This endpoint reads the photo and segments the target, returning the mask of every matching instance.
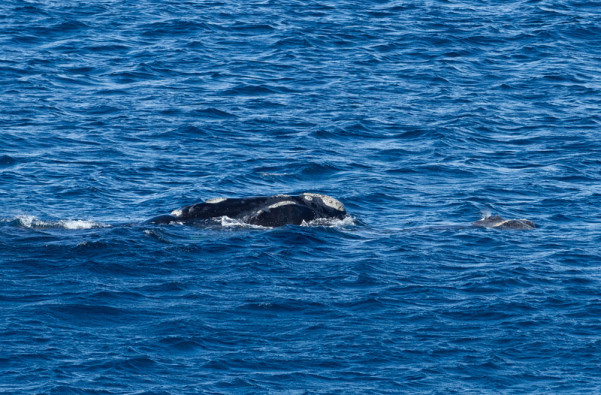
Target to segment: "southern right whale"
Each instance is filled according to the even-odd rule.
[[[303,193],[299,195],[285,195],[265,196],[242,198],[221,198],[211,199],[204,202],[183,207],[173,211],[167,215],[160,215],[146,222],[157,224],[184,223],[193,223],[223,217],[228,217],[247,224],[269,227],[277,227],[287,225],[299,225],[318,219],[343,219],[348,215],[343,204],[336,199],[326,195],[311,193]],[[497,215],[493,215],[471,223],[471,226],[488,228],[528,230],[536,228],[534,222],[524,219],[505,219]]]
[[[505,219],[498,215],[493,215],[472,223],[473,226],[478,227],[494,228],[503,229],[507,229],[528,230],[536,228],[536,225],[532,221],[525,219]]]
[[[211,199],[201,203],[188,206],[172,211],[170,215],[162,215],[149,220],[150,223],[164,224],[181,222],[188,223],[226,216],[244,223],[269,227],[276,227],[289,224],[298,225],[317,219],[342,219],[347,215],[344,205],[339,201],[329,196],[312,193],[304,193],[297,196],[287,195],[281,195],[244,198],[223,198]]]

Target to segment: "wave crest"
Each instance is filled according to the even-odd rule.
[[[79,230],[96,228],[107,227],[108,225],[98,223],[93,221],[85,220],[70,220],[72,219],[53,221],[47,221],[41,220],[34,216],[30,215],[21,215],[11,219],[2,221],[4,222],[8,222],[21,227],[36,229],[56,228],[60,228],[72,230]]]

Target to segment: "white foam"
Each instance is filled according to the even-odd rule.
[[[270,228],[258,225],[249,224],[226,216],[221,216],[223,217],[214,218],[214,220],[224,227],[229,228],[240,228],[261,229],[268,229]]]
[[[48,221],[41,220],[31,215],[22,215],[16,217],[14,220],[21,226],[28,228],[60,228],[72,230],[78,230],[105,227],[110,226],[92,221],[80,220],[70,220]]]
[[[322,227],[339,228],[343,228],[356,225],[356,219],[350,216],[347,216],[341,219],[335,218],[320,218],[312,220],[308,222],[303,221],[300,226],[315,227]]]
[[[104,227],[106,225],[103,225],[96,223],[92,221],[78,220],[60,220],[62,221],[58,221],[59,226],[60,226],[66,229],[88,229],[100,227]]]
[[[181,208],[179,209],[173,210],[170,214],[175,216],[177,217],[181,216],[183,212]]]
[[[40,221],[35,217],[30,215],[20,215],[22,216],[18,216],[15,218],[20,225],[27,228],[31,228],[35,226],[37,226]]]

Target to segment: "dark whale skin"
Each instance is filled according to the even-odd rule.
[[[535,229],[536,227],[535,223],[529,220],[525,219],[511,219],[507,220],[498,215],[494,215],[482,219],[471,224],[476,227],[496,228],[501,229],[528,230]]]

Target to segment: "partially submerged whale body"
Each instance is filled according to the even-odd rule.
[[[228,217],[247,224],[269,227],[275,227],[287,225],[300,225],[316,219],[343,219],[346,215],[345,207],[341,202],[329,196],[311,193],[304,193],[297,196],[279,195],[264,197],[236,198],[220,198],[208,200],[202,203],[186,206],[173,211],[170,215],[162,215],[149,220],[150,223],[165,224],[180,222],[189,223],[223,217]]]
[[[528,230],[536,228],[536,225],[532,221],[524,219],[505,219],[498,215],[494,215],[482,219],[473,223],[473,226],[490,228],[507,229]]]

